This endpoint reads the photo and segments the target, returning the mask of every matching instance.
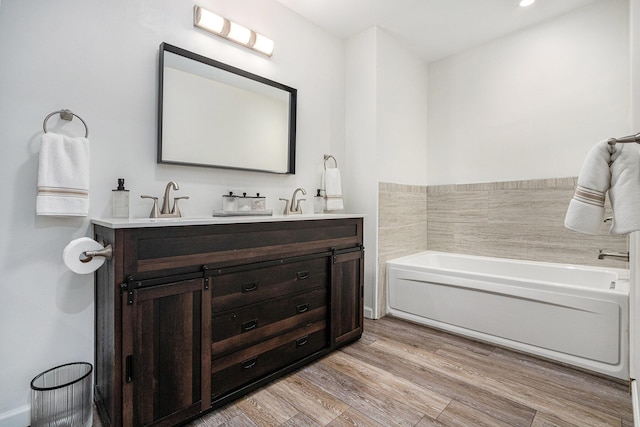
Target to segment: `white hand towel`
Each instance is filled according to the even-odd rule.
[[[344,210],[344,206],[342,193],[341,178],[339,168],[329,168],[325,170],[324,177],[324,183],[326,203],[326,211]]]
[[[611,172],[609,166],[617,157],[619,153],[615,147],[608,144],[606,140],[598,143],[590,150],[584,162],[578,178],[577,188],[567,211],[564,224],[566,228],[579,232],[589,234],[597,234],[601,227],[604,219],[605,192],[610,188],[611,178]]]
[[[89,168],[90,156],[88,139],[83,137],[70,137],[48,132],[42,136],[39,158],[38,181],[38,189],[36,203],[36,213],[40,215],[61,216],[87,216],[89,209]]]
[[[611,234],[627,234],[634,231],[640,231],[640,145],[634,143],[616,144],[619,155],[610,167],[611,173],[611,186],[609,192],[609,196],[613,212],[613,222],[610,231]]]

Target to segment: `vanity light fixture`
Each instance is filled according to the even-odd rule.
[[[194,8],[194,26],[216,35],[250,48],[268,56],[272,55],[274,47],[274,41],[265,36],[247,28],[237,23],[196,5]]]
[[[521,0],[519,4],[522,7],[527,7],[535,3],[535,0]]]

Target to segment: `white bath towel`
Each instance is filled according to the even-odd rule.
[[[565,227],[574,231],[590,234],[597,234],[601,227],[604,219],[604,211],[605,195],[610,186],[611,180],[611,172],[609,167],[613,160],[611,156],[619,154],[614,146],[609,145],[606,140],[598,143],[588,152],[579,175],[576,189],[565,217]]]
[[[608,190],[613,214],[613,222],[610,230],[610,234],[624,234],[640,230],[640,147],[636,144],[618,144],[611,146],[606,141],[602,141],[591,149],[586,158],[578,178],[578,184],[574,195],[571,201],[565,219],[565,227],[575,231],[590,234],[597,234],[601,227],[604,219],[604,211],[605,195]]]
[[[324,173],[324,183],[326,203],[326,210],[329,211],[343,210],[344,206],[340,172],[338,168],[327,168]]]
[[[83,137],[70,137],[48,132],[42,135],[39,158],[38,183],[36,205],[36,213],[40,215],[61,216],[87,216],[89,209],[89,170],[90,156],[88,139]]]
[[[616,148],[619,152],[619,156],[612,164],[610,168],[611,172],[611,185],[609,191],[609,196],[613,212],[613,222],[610,231],[611,234],[626,234],[636,231],[640,231],[640,145],[635,143],[627,143],[623,144],[616,144]]]

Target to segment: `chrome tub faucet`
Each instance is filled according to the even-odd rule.
[[[599,249],[598,260],[602,260],[606,258],[610,258],[619,260],[627,262],[629,262],[629,252],[604,252],[603,249]]]

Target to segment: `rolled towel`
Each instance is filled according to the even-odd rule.
[[[611,184],[611,172],[609,167],[617,158],[620,152],[615,147],[609,144],[604,140],[595,145],[588,153],[579,175],[576,189],[567,211],[564,224],[566,228],[579,232],[589,234],[597,234],[601,227],[604,219],[604,212],[605,194]]]
[[[88,139],[83,137],[70,137],[48,132],[42,136],[39,158],[38,181],[36,204],[36,215],[63,216],[87,216],[89,209],[89,170],[90,156]]]
[[[342,193],[341,178],[339,168],[327,168],[324,173],[324,183],[326,203],[326,211],[344,210],[344,206]]]
[[[610,168],[611,172],[611,185],[609,191],[609,197],[611,202],[613,213],[613,222],[610,231],[611,234],[627,234],[634,231],[640,231],[640,145],[633,143],[626,143],[624,144],[616,144],[616,148],[619,152],[617,158],[612,164]]]

